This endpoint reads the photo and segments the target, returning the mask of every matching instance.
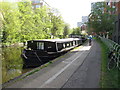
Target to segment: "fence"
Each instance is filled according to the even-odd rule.
[[[117,51],[118,52],[119,51],[120,53],[120,50],[117,49],[120,49],[120,45],[115,42],[111,40],[106,38],[100,37],[101,41],[108,46],[109,49],[113,49]]]

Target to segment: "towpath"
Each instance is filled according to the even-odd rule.
[[[92,46],[89,46],[87,42],[85,45],[81,46],[80,47],[69,52],[63,56],[60,57],[55,60],[55,62],[37,72],[33,74],[28,76],[22,80],[21,80],[6,87],[7,88],[99,88],[100,77],[101,69],[101,50],[99,44],[95,41],[93,40]]]

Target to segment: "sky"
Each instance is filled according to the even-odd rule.
[[[77,27],[77,22],[81,22],[82,20],[82,16],[88,16],[90,14],[91,10],[91,2],[99,2],[104,0],[43,0],[45,1],[52,7],[58,9],[58,10],[66,23],[70,24],[70,25],[71,28],[76,27]]]

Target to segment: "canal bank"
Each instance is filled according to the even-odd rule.
[[[54,76],[52,74],[56,72],[60,70],[60,66],[62,69],[64,66],[64,64],[66,68],[65,69],[67,69],[67,67],[68,67],[71,66],[72,62],[71,64],[68,63],[70,63],[72,59],[70,58],[73,58],[73,61],[75,57],[77,60],[79,55],[81,53],[82,54],[86,54],[86,52],[81,52],[77,49],[83,48],[81,47],[82,46],[78,47],[77,48],[72,50],[68,53],[67,53],[64,55],[60,57],[55,59],[56,60],[52,60],[54,61],[52,62],[47,63],[48,67],[45,66],[47,65],[43,65],[40,69],[40,67],[37,68],[32,71],[31,71],[25,75],[26,76],[28,76],[26,78],[22,79],[17,82],[13,83],[11,83],[12,85],[10,86],[14,85],[17,86],[15,84],[19,83],[18,87],[17,85],[18,88],[22,86],[21,85],[22,83],[20,85],[20,82],[25,82],[24,81],[27,83],[31,82],[31,80],[33,80],[38,77],[41,76],[43,76],[45,79],[45,76],[43,75],[47,75],[49,78],[51,75]],[[73,67],[75,66],[73,65],[76,65],[76,68],[74,68],[75,69],[71,72],[72,73],[68,75],[69,77],[79,65],[80,64],[83,62],[84,59],[82,59],[82,61],[76,60],[75,61],[76,62],[72,61],[75,63],[77,64],[75,64],[73,64],[72,68]],[[80,56],[83,58],[85,58],[85,55],[82,55],[84,56]],[[65,61],[67,57],[68,58],[70,59],[67,59],[67,62]],[[10,85],[11,84],[8,84],[8,88]],[[42,67],[46,67],[42,69],[41,70]],[[53,69],[51,72],[51,67]],[[46,73],[48,72],[49,74],[44,74]],[[66,67],[66,64],[68,66]],[[41,69],[40,71],[38,70]],[[84,49],[83,51],[85,51]],[[71,57],[72,55],[73,57]],[[52,71],[53,73],[51,73]],[[22,76],[24,77],[24,75]],[[3,86],[5,86],[4,84]],[[77,50],[79,51],[76,51]],[[61,63],[63,64],[60,64]],[[37,73],[34,73],[35,72]]]
[[[24,48],[20,46],[16,45],[17,46],[12,47],[14,46],[6,47],[2,48],[1,57],[2,63],[1,67],[2,65],[2,83],[4,83],[9,82],[14,80],[14,78],[18,77],[27,72],[35,68],[31,68],[23,69],[23,61],[21,57],[21,52],[22,52]]]
[[[31,70],[27,70],[26,73],[20,75],[14,78],[3,84],[1,85],[4,87],[6,87],[12,84],[25,78],[28,76],[29,76],[35,73],[36,72],[37,72],[42,69],[48,66],[49,65],[54,63],[55,62],[59,63],[62,62],[58,59],[60,59],[72,52],[77,49],[83,47],[83,45],[78,47],[77,47],[73,49],[67,53],[49,62],[45,64],[40,66],[41,67],[32,68]]]

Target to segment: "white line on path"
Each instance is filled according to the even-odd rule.
[[[82,55],[85,51],[83,52],[79,55],[72,61],[67,65],[58,72],[53,76],[47,80],[44,84],[43,84],[38,88],[43,88],[43,87],[51,82],[58,76],[66,69],[75,61]],[[70,58],[69,57],[69,59],[70,59]]]

